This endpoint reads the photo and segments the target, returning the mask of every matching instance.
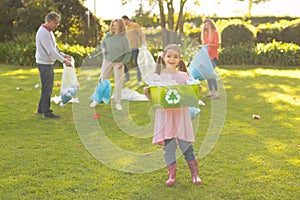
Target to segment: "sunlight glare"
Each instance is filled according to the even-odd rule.
[[[284,102],[291,105],[296,106],[300,106],[300,101],[294,100],[294,98],[289,94],[284,94],[276,92],[270,91],[268,92],[260,93],[265,99],[267,102],[276,104],[274,103]],[[276,105],[279,106],[280,106],[280,104]]]
[[[38,72],[37,68],[33,68],[35,69],[29,69],[31,70],[26,69],[22,69],[10,71],[8,71],[4,73],[0,74],[2,76],[7,76],[22,75],[31,75],[37,73],[38,73]]]

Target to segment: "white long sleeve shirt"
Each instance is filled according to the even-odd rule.
[[[41,25],[38,30],[36,34],[36,52],[35,57],[36,59],[36,63],[41,64],[53,64],[57,60],[63,63],[65,59],[63,56],[65,55],[57,49],[56,44],[56,40],[54,35],[52,31],[48,30],[42,25]]]

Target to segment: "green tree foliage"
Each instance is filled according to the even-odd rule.
[[[28,0],[24,1],[20,0],[2,0],[5,2],[0,5],[0,11],[5,14],[6,17],[0,18],[0,32],[1,30],[0,38],[0,42],[14,38],[21,34],[34,34],[38,28],[44,21],[45,15],[51,11],[57,11],[62,17],[60,25],[56,31],[57,39],[62,42],[73,44],[96,46],[102,35],[102,23],[90,12],[83,6],[83,0],[67,0],[69,1],[61,0],[42,0],[44,1]]]
[[[62,33],[63,41],[68,41],[69,44],[74,44],[78,43],[82,45],[92,45],[97,43],[99,33],[98,32],[98,27],[101,32],[101,27],[100,22],[89,10],[84,7],[81,1],[77,0],[67,0],[69,1],[61,0],[55,0],[57,8],[62,15],[63,19],[62,26],[58,28]]]
[[[185,18],[185,14],[184,9],[186,4],[188,0],[182,0],[178,1],[170,0],[147,0],[149,4],[149,5],[153,5],[158,6],[159,10],[159,19],[160,25],[162,29],[162,39],[164,42],[164,47],[166,44],[173,43],[177,43],[180,38],[176,33],[179,32],[179,33],[183,33]],[[176,3],[179,3],[179,11],[177,12],[175,11]],[[131,0],[121,0],[122,4],[126,4]],[[172,31],[165,31],[166,29],[170,30],[174,30]],[[195,3],[196,4],[199,2],[196,0]],[[139,13],[141,13],[141,9],[139,9]],[[168,33],[172,33],[171,35]]]
[[[32,34],[36,32],[38,28],[44,21],[46,14],[51,11],[57,11],[57,10],[53,1],[47,1],[49,0],[42,1],[30,0],[26,0],[28,1],[24,1],[20,10],[15,19],[15,30],[16,34],[21,34],[23,33]]]
[[[22,3],[21,0],[2,0],[0,4],[0,12],[2,16],[0,19],[0,41],[6,41],[11,39],[12,37],[13,39],[14,31],[14,24],[16,20],[16,16],[19,12],[22,7]]]

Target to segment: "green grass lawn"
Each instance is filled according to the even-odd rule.
[[[37,68],[23,68],[4,65],[0,65],[0,82],[1,86],[0,117],[1,124],[0,135],[0,199],[144,199],[258,199],[300,199],[300,108],[300,69],[281,70],[277,67],[223,66],[218,69],[225,91],[220,99],[214,100],[202,97],[206,105],[201,107],[201,112],[193,121],[196,131],[196,141],[194,145],[199,161],[199,170],[204,184],[199,186],[192,184],[189,170],[182,156],[178,160],[177,182],[175,186],[167,187],[163,184],[167,178],[167,170],[163,167],[147,172],[134,173],[135,163],[148,167],[154,164],[146,160],[140,160],[132,155],[118,157],[113,150],[117,149],[144,155],[150,152],[161,151],[161,148],[151,144],[151,125],[154,110],[150,106],[150,102],[121,102],[130,115],[117,114],[112,106],[101,104],[94,110],[89,108],[88,96],[95,86],[99,70],[78,70],[78,76],[81,86],[79,93],[80,104],[74,105],[69,104],[63,108],[52,102],[52,110],[62,117],[57,120],[43,119],[41,115],[35,114],[40,93],[40,88],[34,88],[34,84],[40,84]],[[219,139],[213,149],[204,157],[199,156],[202,143],[211,125],[214,102],[226,102],[226,111],[213,110],[215,113],[226,112],[226,116]],[[60,82],[63,69],[55,69],[55,82]],[[125,85],[142,93],[142,87],[135,86],[135,80]],[[59,95],[60,87],[54,86],[53,95]],[[261,120],[252,120],[252,114],[261,115]],[[92,118],[93,111],[101,116],[97,119]],[[105,140],[110,141],[113,146],[107,149],[108,145]],[[96,132],[100,128],[106,137]],[[207,93],[206,85],[203,81],[204,89],[203,94]],[[91,77],[89,83],[85,77]],[[138,127],[131,132],[131,127]],[[93,129],[95,123],[99,126]],[[21,91],[15,88],[22,87]]]

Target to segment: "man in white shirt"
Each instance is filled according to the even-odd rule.
[[[50,108],[51,98],[53,88],[54,78],[54,62],[57,60],[62,63],[64,63],[68,66],[71,66],[70,59],[71,57],[59,51],[56,46],[56,40],[54,35],[52,31],[56,29],[59,24],[61,19],[59,15],[54,12],[50,12],[45,19],[45,23],[40,26],[36,34],[36,53],[35,55],[37,66],[39,70],[42,87],[41,88],[41,94],[39,103],[37,113],[43,113],[43,118],[59,118],[59,116],[52,113],[53,112]]]

